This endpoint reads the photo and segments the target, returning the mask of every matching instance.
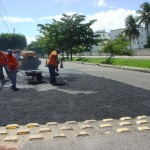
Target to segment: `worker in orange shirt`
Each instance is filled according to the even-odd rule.
[[[5,64],[6,66],[6,58],[4,52],[0,51],[0,75],[1,87],[3,85],[4,81],[4,77],[3,68]]]
[[[18,91],[19,90],[16,86],[16,82],[18,67],[19,63],[18,63],[16,58],[13,54],[12,50],[10,49],[8,49],[7,52],[9,54],[6,54],[7,65],[10,75],[10,79],[12,84],[11,89],[15,90],[13,91]]]
[[[55,49],[55,50],[50,53],[52,54],[50,54],[47,62],[50,74],[50,84],[54,85],[58,85],[57,81],[56,83],[56,77],[55,79],[56,74],[58,71],[58,63],[59,65],[58,55],[60,52],[60,50],[59,49]]]

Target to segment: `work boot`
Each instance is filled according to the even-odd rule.
[[[5,83],[5,79],[1,80],[1,85],[2,87]]]
[[[13,92],[14,91],[18,91],[20,89],[16,87],[12,87]]]
[[[56,82],[50,82],[50,84],[52,84],[53,86],[57,86],[60,85]]]

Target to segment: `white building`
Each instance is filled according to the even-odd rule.
[[[134,39],[135,40],[132,39],[131,43],[131,47],[133,50],[137,49],[141,49],[145,47],[143,46],[147,44],[147,35],[145,29],[146,28],[141,27],[139,28],[138,29],[140,34],[139,37]],[[117,36],[122,33],[124,29],[117,29],[115,30],[111,30],[110,32],[111,38],[112,40],[116,39]]]
[[[131,48],[134,50],[138,49],[142,49],[145,47],[143,46],[147,44],[147,34],[145,28],[141,27],[139,28],[138,29],[140,33],[140,36],[137,38],[133,40],[132,40],[131,44]],[[116,39],[119,34],[123,34],[122,33],[124,29],[116,29],[114,30],[110,30],[110,34],[109,32],[105,32],[105,30],[101,30],[97,31],[93,34],[98,35],[99,35],[99,39],[112,39],[112,40]],[[100,44],[97,46],[94,45],[92,49],[92,52],[95,52],[101,49],[101,45]]]
[[[94,35],[99,36],[95,38],[102,39],[111,39],[110,33],[109,33],[104,30],[99,30],[94,33]],[[92,51],[92,52],[96,52],[101,49],[101,45],[100,42],[98,46],[94,45],[93,44]]]
[[[122,34],[122,33],[124,29],[117,29],[113,30],[110,30],[110,35],[112,40],[116,39],[118,36],[118,35]]]

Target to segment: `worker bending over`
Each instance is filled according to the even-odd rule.
[[[56,74],[58,71],[58,63],[59,65],[58,55],[60,52],[60,50],[59,49],[55,49],[54,52],[53,50],[49,56],[48,61],[47,61],[50,74],[50,84],[55,85],[57,86],[58,84],[56,81],[56,77],[55,79]]]

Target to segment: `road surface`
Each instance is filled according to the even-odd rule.
[[[46,60],[42,60],[42,64],[39,69],[43,71],[43,82],[40,84],[27,84],[27,77],[22,75],[22,74],[18,72],[17,85],[20,89],[18,92],[12,91],[9,87],[11,83],[7,81],[0,93],[0,115],[1,113],[0,122],[1,127],[0,134],[0,142],[2,146],[15,148],[21,150],[40,150],[42,149],[47,150],[51,149],[56,150],[118,150],[122,149],[123,150],[129,149],[133,150],[149,150],[150,144],[149,140],[150,138],[150,103],[149,99],[150,95],[150,74],[134,71],[130,71],[112,68],[66,62],[62,63],[64,68],[60,68],[59,73],[65,84],[62,86],[53,86],[49,84],[49,75],[48,68],[44,67]],[[16,125],[7,126],[10,124],[14,124]],[[28,123],[37,123],[31,125]],[[23,130],[22,132],[18,130]]]

